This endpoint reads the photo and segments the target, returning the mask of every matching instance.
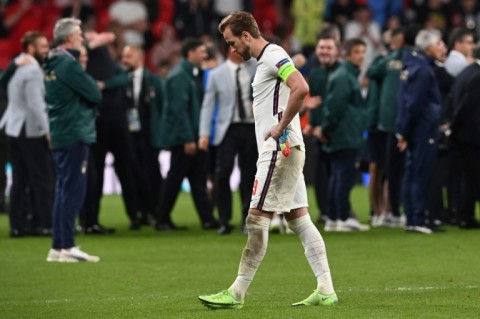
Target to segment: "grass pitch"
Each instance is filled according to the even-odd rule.
[[[0,215],[0,318],[259,318],[480,318],[480,231],[462,231],[449,227],[447,233],[430,235],[407,234],[401,229],[377,229],[363,233],[323,233],[339,303],[336,307],[314,307],[294,308],[289,305],[308,296],[315,287],[315,280],[303,253],[302,247],[296,235],[271,234],[267,255],[248,292],[244,308],[240,310],[208,310],[197,301],[197,295],[217,292],[228,287],[234,279],[246,237],[240,234],[238,225],[232,235],[220,237],[213,231],[201,231],[189,194],[181,194],[172,217],[177,224],[189,226],[189,231],[167,232],[156,232],[150,227],[134,232],[126,231],[128,225],[119,196],[108,196],[103,199],[101,218],[103,224],[117,228],[116,234],[109,236],[77,235],[77,243],[89,253],[99,255],[102,259],[100,263],[59,264],[45,262],[51,240],[44,238],[8,239],[8,221],[5,215]],[[357,187],[352,194],[352,205],[364,222],[369,210],[365,188]],[[313,220],[318,215],[309,189]],[[238,209],[235,214],[239,225]]]

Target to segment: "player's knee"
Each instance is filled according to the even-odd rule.
[[[248,230],[254,229],[267,230],[268,232],[269,228],[271,219],[266,217],[261,216],[257,215],[249,214],[248,215],[246,219],[246,225]]]
[[[312,225],[313,225],[313,223],[310,217],[307,213],[307,215],[303,215],[297,218],[293,219],[287,221],[288,226],[291,230],[297,234],[304,230],[306,228]]]

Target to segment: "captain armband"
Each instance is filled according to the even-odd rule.
[[[283,64],[279,69],[278,67],[277,75],[285,82],[286,82],[288,78],[293,72],[297,71],[297,70],[292,62],[288,60],[288,62]]]

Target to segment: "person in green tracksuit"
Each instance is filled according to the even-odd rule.
[[[86,187],[86,176],[89,145],[96,141],[95,118],[95,105],[101,101],[102,95],[95,82],[83,69],[78,60],[83,42],[80,20],[69,18],[58,20],[53,31],[54,37],[53,41],[58,46],[51,50],[44,66],[46,95],[51,137],[51,144],[57,179],[56,183],[53,213],[53,243],[46,260],[50,262],[71,262],[86,261],[95,262],[99,261],[99,257],[90,255],[82,251],[75,245],[74,230],[75,221],[85,197]]]
[[[172,69],[167,78],[166,83],[167,103],[164,109],[162,120],[162,128],[166,131],[162,136],[162,147],[171,150],[170,168],[163,186],[158,212],[156,229],[161,231],[168,230],[173,230],[177,228],[170,218],[171,212],[179,193],[182,181],[186,176],[189,180],[194,203],[201,221],[202,229],[215,229],[219,226],[213,215],[213,206],[208,198],[207,191],[208,158],[206,152],[199,150],[197,146],[201,105],[200,90],[194,75],[198,70],[206,56],[206,47],[200,39],[190,38],[183,41],[182,50],[183,59]]]
[[[404,160],[404,153],[400,152],[397,146],[397,141],[395,134],[397,131],[397,98],[400,81],[400,74],[402,70],[402,55],[412,49],[404,45],[406,31],[402,26],[392,31],[392,34],[390,46],[391,52],[377,62],[372,64],[367,72],[367,77],[374,81],[381,83],[378,114],[377,128],[380,141],[376,153],[383,157],[385,175],[388,182],[388,193],[390,210],[393,216],[390,219],[390,226],[401,226],[400,215],[400,199]]]
[[[356,219],[350,217],[349,195],[355,181],[355,165],[359,150],[362,144],[364,125],[365,102],[361,94],[358,78],[365,54],[366,44],[360,39],[352,39],[345,42],[344,47],[346,54],[346,59],[334,73],[329,82],[325,104],[325,117],[321,132],[321,137],[324,141],[324,151],[330,154],[331,166],[331,173],[328,188],[328,209],[330,218],[336,222],[335,229],[339,231],[369,230],[368,226],[360,224]]]

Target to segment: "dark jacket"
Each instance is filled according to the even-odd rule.
[[[368,78],[376,81],[381,84],[378,114],[378,119],[377,128],[381,131],[389,133],[396,133],[397,119],[397,114],[398,90],[400,82],[400,73],[402,69],[402,57],[404,52],[412,49],[404,48],[399,49],[391,52],[385,57],[375,61],[369,68],[366,74]]]
[[[86,72],[98,81],[104,81],[125,72],[123,70],[111,57],[107,47],[99,47],[97,48],[88,50],[88,62]],[[98,111],[101,118],[110,118],[114,117],[116,119],[120,116],[125,116],[125,108],[123,104],[123,90],[121,86],[117,86],[115,87],[107,88],[102,91],[102,101],[97,106]]]
[[[146,110],[140,110],[140,118],[142,125],[148,132],[149,145],[158,149],[162,148],[164,130],[162,130],[162,115],[164,107],[167,102],[166,97],[164,80],[153,74],[144,67],[143,71],[142,88],[140,93],[143,98],[142,105],[148,106]],[[132,85],[130,76],[125,70],[118,68],[117,75],[104,81],[106,90],[111,90],[119,87],[123,87],[125,92],[125,87],[130,86]],[[125,109],[121,109],[126,112],[126,108],[133,106],[133,95],[131,92],[131,88],[128,87],[126,91],[130,90],[130,94],[127,94],[127,104]],[[123,101],[125,101],[125,94],[124,94]]]
[[[162,135],[162,146],[166,148],[183,145],[189,142],[196,142],[198,139],[200,110],[201,106],[200,95],[200,89],[193,74],[193,65],[184,58],[172,69],[167,78],[166,83],[166,93],[168,102],[164,109],[162,120],[162,125],[165,131]]]
[[[366,127],[371,131],[376,131],[378,126],[380,105],[381,99],[382,80],[377,78],[373,78],[369,77],[367,97],[366,99],[365,122]],[[372,66],[377,65],[383,61],[385,57],[380,55],[375,58],[372,62]],[[368,77],[368,70],[367,75]]]
[[[361,95],[360,86],[357,78],[360,72],[359,68],[346,60],[333,74],[329,83],[325,105],[325,121],[322,127],[322,131],[329,141],[324,147],[326,152],[332,152],[347,149],[360,149],[362,142],[362,134],[365,127],[365,121],[364,117],[365,109],[365,101]]]
[[[325,113],[323,105],[326,98],[327,88],[329,79],[334,72],[340,65],[340,64],[337,60],[332,66],[328,67],[319,66],[313,69],[310,74],[308,80],[310,91],[310,96],[320,96],[322,99],[322,104],[311,110],[309,120],[310,124],[314,127],[321,126],[324,121],[324,113]]]
[[[451,126],[453,140],[465,144],[475,147],[480,147],[480,91],[478,86],[480,79],[480,66],[478,62],[470,65],[461,72],[456,78],[452,90],[452,104],[453,110]]]
[[[437,79],[440,94],[441,98],[442,110],[442,114],[440,124],[450,123],[451,114],[448,112],[450,111],[448,107],[449,103],[448,101],[450,96],[450,92],[452,88],[455,81],[455,78],[447,72],[443,63],[436,61],[434,63],[434,72]]]
[[[46,101],[47,102],[50,126],[51,143],[52,149],[59,149],[67,147],[78,142],[91,143],[95,142],[96,138],[95,121],[95,105],[101,101],[102,95],[93,78],[84,71],[77,60],[79,56],[79,52],[75,50],[68,50],[64,51],[55,49],[50,52],[44,67],[45,77]]]
[[[403,68],[398,98],[399,111],[397,124],[398,124],[397,132],[405,139],[410,142],[417,139],[429,140],[437,138],[442,108],[441,105],[441,98],[437,80],[433,68],[433,60],[422,53],[414,51],[412,52],[406,52],[403,57]]]

